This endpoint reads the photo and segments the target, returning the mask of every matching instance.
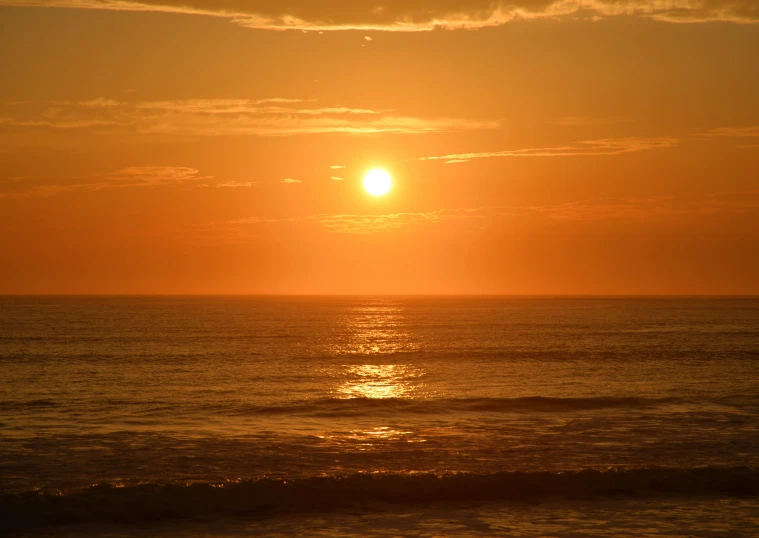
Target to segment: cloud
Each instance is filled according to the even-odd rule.
[[[740,192],[720,192],[703,195],[639,198],[598,198],[551,206],[540,206],[530,207],[531,211],[559,221],[577,221],[619,219],[650,219],[658,217],[666,217],[690,215],[711,215],[721,213],[741,214],[759,211],[759,190]]]
[[[334,165],[329,168],[334,169],[343,169],[347,168],[346,166],[338,165]]]
[[[707,137],[723,137],[746,138],[759,137],[759,126],[748,126],[746,127],[724,127],[712,129],[703,133],[700,133],[696,136]]]
[[[240,227],[299,223],[304,224],[315,223],[330,232],[345,234],[369,234],[399,231],[413,227],[466,221],[477,227],[503,219],[538,219],[560,223],[609,220],[634,220],[641,221],[691,216],[702,217],[719,214],[759,214],[759,190],[742,192],[721,192],[703,195],[637,198],[597,198],[553,205],[515,206],[487,206],[483,207],[442,209],[428,212],[407,212],[387,214],[324,214],[278,219],[251,217],[215,224],[218,230],[232,230],[238,235]]]
[[[584,141],[569,145],[557,147],[520,149],[489,152],[451,154],[440,156],[422,157],[417,160],[445,160],[446,164],[466,162],[473,159],[501,157],[539,157],[616,155],[662,148],[676,147],[679,143],[678,139],[670,137],[644,138],[629,137],[625,138],[604,139]]]
[[[392,231],[420,224],[437,224],[445,221],[456,220],[479,219],[484,218],[480,209],[473,209],[463,208],[461,209],[443,209],[430,212],[408,213],[400,213],[380,215],[355,215],[351,214],[321,215],[312,216],[305,219],[314,221],[330,231],[341,233],[357,233],[362,234]]]
[[[211,180],[213,176],[201,176],[197,169],[185,167],[161,166],[151,166],[147,167],[128,167],[109,174],[105,174],[64,178],[53,178],[32,176],[13,178],[0,182],[0,197],[49,197],[63,192],[80,191],[97,191],[120,188],[153,187],[172,185],[193,185],[200,186],[199,182]]]
[[[524,20],[586,17],[595,19],[616,16],[640,16],[671,23],[699,23],[717,21],[740,23],[754,23],[759,21],[759,4],[754,0],[421,0],[413,2],[406,0],[385,0],[379,3],[374,0],[334,1],[293,0],[285,3],[277,0],[0,0],[0,5],[162,12],[211,16],[227,19],[243,27],[270,30],[330,31],[345,30],[418,32],[439,29],[474,29],[503,25],[515,20]]]
[[[342,177],[332,176],[331,179],[334,180],[338,181],[342,181],[343,179]]]
[[[631,120],[620,118],[610,118],[583,116],[567,116],[550,121],[549,123],[556,125],[567,127],[583,127],[601,125],[612,125],[630,122]]]
[[[218,183],[214,187],[221,188],[238,188],[253,187],[257,182],[246,182],[230,181]]]
[[[736,138],[742,138],[749,139],[759,137],[759,126],[745,126],[741,127],[723,127],[711,129],[707,131],[695,134],[694,137],[700,139]],[[752,149],[759,148],[759,144],[748,143],[750,144],[740,144],[736,145],[736,148],[741,149]]]
[[[286,178],[282,180],[281,183],[288,184],[297,184],[301,183],[301,181],[296,179],[288,178]]]
[[[278,98],[254,100],[240,99],[202,99],[124,102],[103,98],[87,101],[57,101],[41,103],[9,103],[0,108],[0,127],[13,128],[44,128],[60,130],[81,129],[99,129],[108,132],[185,136],[278,136],[323,133],[367,134],[372,133],[418,133],[497,128],[500,123],[492,121],[478,121],[450,118],[423,118],[400,115],[391,111],[335,106],[319,106],[308,100]]]
[[[483,209],[462,209],[445,209],[429,212],[375,215],[337,214],[321,214],[302,217],[296,217],[280,219],[264,219],[257,217],[250,217],[226,222],[223,227],[268,224],[291,223],[316,223],[330,231],[340,233],[365,234],[391,231],[401,229],[411,225],[426,223],[439,223],[450,220],[479,219],[485,216],[478,213]]]

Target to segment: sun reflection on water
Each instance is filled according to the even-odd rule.
[[[405,444],[422,443],[428,442],[426,438],[422,436],[420,432],[409,429],[402,429],[397,427],[387,426],[381,426],[368,429],[360,429],[341,432],[332,432],[316,436],[321,439],[337,443],[342,446],[341,450],[362,452],[369,451],[380,448],[381,444],[392,443],[401,443]]]
[[[419,396],[420,388],[419,378],[424,374],[422,369],[408,365],[391,364],[385,365],[348,365],[344,366],[343,375],[346,379],[335,388],[337,398],[370,398],[374,399],[397,398],[411,399]]]
[[[369,355],[403,353],[418,351],[421,347],[420,337],[412,328],[412,323],[405,309],[393,301],[372,301],[365,304],[348,308],[338,324],[327,346],[330,355]]]
[[[394,300],[373,300],[347,309],[334,329],[333,337],[327,345],[327,351],[330,356],[346,359],[343,365],[334,364],[324,368],[330,378],[329,389],[330,397],[343,400],[352,399],[374,400],[374,402],[354,402],[359,410],[364,405],[378,408],[379,416],[387,412],[391,413],[396,403],[382,400],[409,400],[424,399],[431,396],[424,379],[428,374],[427,369],[416,361],[417,354],[423,347],[423,338],[414,328],[414,314]],[[371,452],[389,444],[398,444],[399,449],[409,443],[424,443],[428,441],[413,428],[405,428],[397,424],[383,424],[375,418],[366,420],[360,427],[327,432],[319,437],[329,442],[338,443],[343,452]]]

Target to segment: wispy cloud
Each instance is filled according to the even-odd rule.
[[[332,176],[331,178],[332,180],[341,181],[344,179],[341,177],[336,176]]]
[[[242,0],[0,0],[0,5],[101,9],[123,11],[147,11],[202,15],[224,18],[244,27],[271,30],[299,30],[306,31],[369,30],[415,32],[439,29],[472,29],[503,25],[515,20],[526,20],[583,16],[588,17],[640,16],[671,23],[698,23],[716,21],[740,23],[754,23],[759,21],[759,6],[755,0],[445,0],[423,0],[412,2],[405,0],[386,0],[380,4],[375,3],[301,0],[293,0],[286,3],[271,1],[253,2]]]
[[[252,187],[258,183],[256,182],[247,182],[229,181],[225,181],[227,182],[218,183],[214,186],[217,188],[247,188]]]
[[[597,198],[551,206],[534,206],[529,210],[555,220],[568,221],[603,220],[610,219],[648,219],[659,217],[694,215],[707,215],[721,213],[740,214],[759,211],[759,190],[739,192],[720,192],[702,195],[638,198]]]
[[[248,225],[290,223],[316,223],[330,231],[341,233],[358,233],[363,234],[385,232],[400,229],[414,224],[431,223],[438,223],[449,220],[478,219],[484,216],[478,213],[483,209],[463,209],[444,209],[430,212],[408,213],[399,213],[379,215],[333,214],[321,214],[302,217],[296,217],[280,219],[264,219],[256,217],[251,217],[227,222],[226,225]]]
[[[281,183],[286,184],[299,184],[302,182],[301,181],[296,179],[290,178],[286,178],[282,180]]]
[[[341,233],[375,233],[395,230],[419,224],[439,223],[448,220],[478,219],[484,217],[477,214],[477,210],[467,209],[443,209],[438,211],[414,213],[400,213],[380,215],[356,215],[352,214],[318,215],[306,218],[321,225],[328,230]]]
[[[104,129],[108,132],[131,132],[139,134],[156,134],[184,136],[230,136],[241,135],[278,136],[321,133],[367,134],[372,133],[416,133],[498,128],[498,122],[447,118],[425,118],[400,115],[392,111],[336,106],[319,106],[310,100],[276,98],[255,100],[239,99],[204,99],[126,102],[103,98],[86,101],[58,101],[42,103],[7,104],[0,108],[0,127],[13,128],[84,129]]]
[[[158,166],[148,167],[130,167],[108,174],[93,175],[64,178],[56,178],[32,176],[11,178],[0,182],[0,197],[50,197],[63,192],[82,191],[100,191],[110,189],[155,187],[171,185],[193,185],[200,186],[201,182],[212,180],[213,176],[201,176],[197,169],[185,167]],[[221,184],[216,186],[226,186]]]
[[[622,118],[612,117],[571,116],[566,116],[550,121],[549,123],[556,125],[567,127],[583,127],[601,125],[613,125],[630,122],[631,120]]]
[[[345,169],[346,167],[347,166],[338,165],[334,165],[329,168],[334,169]]]
[[[719,192],[706,195],[636,198],[597,198],[552,205],[514,206],[489,206],[473,208],[457,208],[443,209],[427,212],[406,212],[387,214],[324,214],[278,219],[252,217],[219,223],[217,228],[225,230],[236,230],[240,227],[299,223],[304,224],[317,224],[330,232],[345,234],[369,234],[398,231],[422,225],[437,225],[445,223],[467,221],[478,227],[495,220],[529,218],[558,222],[574,222],[608,220],[649,220],[722,214],[759,214],[759,190],[740,192]]]
[[[445,160],[446,164],[461,163],[474,159],[504,157],[539,157],[616,155],[656,149],[674,147],[679,144],[679,139],[669,137],[645,138],[630,137],[624,138],[603,139],[583,141],[564,146],[507,150],[494,152],[482,152],[460,153],[438,156],[422,157],[417,160]]]
[[[746,138],[759,137],[759,126],[746,126],[742,127],[722,127],[709,130],[696,136],[705,137],[721,137]]]

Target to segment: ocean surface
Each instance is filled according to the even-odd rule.
[[[0,532],[87,536],[292,536],[759,536],[759,298],[142,297],[0,297]]]

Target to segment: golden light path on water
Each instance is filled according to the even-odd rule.
[[[374,362],[379,358],[392,359],[393,355],[419,351],[422,346],[422,337],[415,331],[402,305],[378,300],[376,303],[364,304],[347,308],[324,350],[328,354],[334,356],[349,356],[353,359],[363,357]]]
[[[396,362],[400,354],[418,351],[421,347],[420,339],[411,329],[410,324],[402,309],[396,305],[384,303],[357,307],[351,310],[343,320],[343,333],[345,337],[331,347],[330,352],[339,355],[346,355],[352,358],[365,357],[366,364],[344,364],[332,369],[331,377],[336,381],[330,392],[333,398],[342,399],[362,398],[375,400],[392,399],[410,400],[428,397],[423,379],[427,373],[425,368],[408,362],[400,363]],[[352,430],[338,434],[325,435],[330,438],[357,445],[363,450],[376,443],[410,436],[413,432],[393,426],[382,425],[369,428]],[[425,438],[409,438],[407,442],[425,442]]]
[[[343,366],[346,378],[335,390],[335,396],[342,399],[363,398],[379,400],[392,398],[403,399],[414,399],[422,396],[422,388],[418,379],[424,375],[424,369],[402,364],[390,364],[380,365],[367,364],[363,365],[347,365]],[[341,440],[356,444],[360,447],[370,447],[378,442],[398,439],[409,436],[414,432],[390,426],[378,426],[368,429],[353,430],[337,436]],[[406,442],[426,442],[421,438],[408,438]]]
[[[385,365],[348,365],[344,367],[349,378],[335,389],[339,398],[370,398],[377,399],[396,398],[413,399],[418,393],[417,379],[423,375],[423,371],[407,365],[389,364]]]

